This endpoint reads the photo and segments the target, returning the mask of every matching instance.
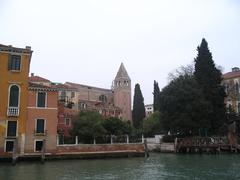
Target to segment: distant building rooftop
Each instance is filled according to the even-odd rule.
[[[103,88],[96,87],[80,84],[75,83],[67,82],[64,84],[71,86],[71,87],[79,89],[79,88],[83,88],[94,89],[99,90],[112,92],[112,90]]]
[[[232,67],[232,71],[227,73],[223,74],[223,79],[228,79],[240,77],[240,69],[238,67],[234,67],[233,69]]]
[[[45,82],[50,83],[51,81],[42,77],[38,76],[35,76],[34,73],[31,73],[31,77],[30,75],[29,80],[31,82]]]

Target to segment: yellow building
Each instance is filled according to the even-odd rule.
[[[31,47],[21,48],[16,48],[16,47],[1,45],[0,43],[0,156],[6,153],[12,152],[15,146],[18,153],[23,154],[24,152],[25,137],[27,114],[28,87],[28,77],[29,71],[32,52]]]

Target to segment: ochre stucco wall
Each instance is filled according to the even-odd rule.
[[[19,138],[19,148],[24,142],[24,137],[22,142],[22,139],[25,135],[26,124],[27,114],[27,100],[28,92],[27,94],[28,82],[28,78],[30,59],[30,54],[20,54],[21,56],[21,70],[17,72],[11,71],[8,70],[8,61],[9,53],[1,52],[0,53],[0,152],[4,150],[5,142],[6,130],[7,120],[18,120],[17,129],[18,134],[17,135]],[[12,84],[17,84],[20,88],[20,97],[19,112],[19,116],[17,117],[8,117],[7,114],[8,102],[9,86]]]

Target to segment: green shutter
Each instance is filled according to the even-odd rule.
[[[44,92],[38,92],[38,99],[37,106],[40,107],[45,107],[45,103],[46,93]]]
[[[11,86],[10,90],[10,94],[9,107],[18,107],[19,95],[19,90],[18,86],[14,85],[12,86]]]
[[[44,133],[44,119],[37,119],[37,127],[36,132],[39,133]]]
[[[17,125],[17,121],[8,121],[7,134],[8,137],[12,136],[15,137],[16,135]]]

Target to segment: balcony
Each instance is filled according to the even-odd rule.
[[[40,131],[34,130],[34,135],[37,136],[46,136],[47,134],[47,130],[43,131]]]
[[[7,112],[7,116],[15,117],[19,116],[19,108],[17,107],[8,107]]]

